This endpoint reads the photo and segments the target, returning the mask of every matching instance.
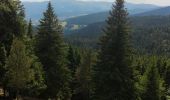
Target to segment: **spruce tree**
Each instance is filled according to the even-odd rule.
[[[12,43],[14,35],[16,37],[23,37],[25,33],[25,29],[26,23],[24,17],[25,19],[24,8],[20,1],[18,0],[1,0],[0,3],[0,20],[1,18],[0,22],[1,26],[0,27],[0,41],[4,44],[7,51],[7,55],[9,55],[10,48]]]
[[[33,29],[32,25],[32,21],[31,18],[28,25],[28,29],[27,36],[32,39],[33,37]]]
[[[71,46],[69,46],[68,55],[67,57],[68,61],[68,66],[72,74],[72,77],[76,76],[75,75],[76,69],[80,66],[81,60],[80,54],[79,53],[77,49]]]
[[[47,10],[44,13],[44,17],[40,20],[40,24],[38,30],[37,40],[36,47],[36,53],[40,60],[43,65],[43,68],[45,72],[46,78],[47,91],[43,94],[47,97],[55,99],[65,100],[69,98],[70,98],[70,94],[69,83],[71,79],[70,76],[70,72],[67,67],[66,64],[67,64],[66,57],[66,47],[63,39],[63,35],[62,28],[57,17],[54,12],[53,8],[50,2],[49,2]]]
[[[170,66],[167,66],[165,75],[165,79],[166,89],[168,92],[167,91],[168,95],[170,92],[168,91],[170,87],[170,77],[169,79],[170,75]]]
[[[104,30],[104,36],[102,37],[100,45],[101,45],[97,63],[94,69],[95,74],[94,75],[95,90],[95,94],[94,98],[97,100],[134,100],[136,99],[134,82],[133,75],[133,69],[131,66],[132,60],[131,62],[132,50],[130,43],[130,31],[128,19],[128,15],[127,11],[124,7],[124,0],[116,0],[116,1],[111,12],[110,11],[110,16],[107,21],[107,26]]]
[[[74,94],[72,100],[89,100],[91,99],[92,85],[92,80],[91,82],[92,76],[91,78],[92,72],[92,67],[94,63],[94,58],[91,52],[89,51],[85,51],[88,52],[84,54],[81,65],[80,66],[77,70],[76,75],[77,86],[74,92]]]
[[[163,87],[162,83],[162,79],[160,77],[158,69],[156,66],[157,66],[156,64],[156,60],[157,59],[154,58],[150,59],[150,63],[148,64],[147,69],[145,73],[142,78],[141,84],[143,85],[143,92],[141,96],[141,99],[144,100],[165,100],[160,98],[163,96],[165,95],[163,94],[161,94],[163,88],[162,85]]]
[[[23,5],[22,5],[20,0],[1,0],[0,3],[0,18],[4,19],[2,20],[0,20],[1,25],[5,25],[0,27],[0,29],[3,31],[1,31],[4,36],[5,34],[8,35],[5,33],[9,33],[12,34],[16,36],[22,36],[25,32],[25,19],[24,21],[25,16],[24,9]]]
[[[74,96],[74,92],[76,88],[77,83],[76,76],[76,72],[79,67],[80,67],[81,61],[81,57],[77,48],[75,48],[70,45],[69,48],[67,57],[68,61],[68,65],[67,65],[69,69],[71,72],[71,76],[72,80],[70,84],[70,88],[72,93],[72,98]]]
[[[13,17],[12,20],[11,24],[12,22],[12,25],[11,26],[13,31],[12,34],[16,37],[23,37],[25,35],[26,31],[26,25],[25,16],[25,12],[24,7],[20,0],[12,0],[12,2],[10,3],[13,3],[9,5],[13,6],[11,8],[11,17]]]
[[[18,39],[14,39],[12,45],[9,57],[8,57],[6,66],[7,70],[6,76],[7,84],[8,87],[14,90],[16,90],[17,96],[19,95],[21,90],[25,88],[26,88],[28,82],[30,82],[33,78],[33,70],[31,68],[31,60],[27,55],[25,46],[22,41]]]

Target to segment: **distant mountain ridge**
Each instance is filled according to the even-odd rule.
[[[92,14],[87,15],[74,18],[72,18],[65,20],[67,22],[67,26],[66,26],[65,30],[65,34],[82,34],[82,36],[87,36],[85,35],[90,36],[85,33],[90,33],[92,36],[92,38],[94,33],[95,35],[93,36],[97,36],[96,35],[95,33],[99,33],[99,32],[103,26],[105,22],[105,21],[109,15],[109,13],[107,12],[102,12],[98,13]],[[141,20],[132,21],[134,22],[138,22],[139,27],[146,23],[146,22],[150,22],[152,23],[148,23],[149,27],[151,25],[156,25],[154,24],[161,23],[163,20],[163,18],[169,19],[168,18],[170,15],[170,7],[168,6],[169,7],[165,7],[150,11],[138,14],[130,15],[130,18],[133,18],[135,20],[136,16],[138,18],[142,17]],[[74,25],[80,25],[80,27],[79,29],[72,30],[68,28],[67,27],[70,27]],[[85,25],[87,26],[85,27],[81,27],[81,26]],[[149,21],[153,19],[154,20],[156,21],[151,21],[153,22]],[[164,23],[166,23],[165,21]]]
[[[76,24],[79,25],[86,25],[99,22],[105,21],[109,15],[109,11],[105,12],[101,12],[87,15],[86,15],[73,18],[70,18],[65,21],[69,24],[68,25]],[[141,12],[136,13],[132,11],[129,11],[131,17],[132,16],[163,16],[170,15],[170,6],[166,7],[164,7],[152,10],[145,12],[139,13]]]
[[[135,15],[138,16],[149,16],[147,15],[152,16],[159,16],[159,15],[163,16],[170,15],[170,6],[166,7],[165,7],[157,9],[150,11],[138,14]]]
[[[108,11],[111,9],[112,3],[110,2],[91,2],[93,1],[86,2],[74,0],[51,0],[52,3],[57,15],[62,19],[73,17],[84,15],[95,13],[101,12]],[[42,14],[42,13],[46,8],[48,2],[23,2],[24,5],[26,9],[26,14],[27,18],[32,18],[34,20],[39,20],[41,18]],[[130,10],[128,11],[137,12],[144,12],[149,10],[149,11],[154,9],[159,8],[158,6],[145,4],[138,4],[126,3],[126,7]]]

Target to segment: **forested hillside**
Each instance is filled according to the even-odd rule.
[[[26,21],[26,17],[24,7],[20,0],[1,0],[0,3],[0,78],[0,99],[3,100],[78,100],[170,100],[170,21],[170,15],[168,15],[169,11],[165,8],[167,14],[160,14],[159,16],[133,16],[128,13],[127,5],[124,0],[116,0],[111,8],[109,13],[106,18],[99,16],[102,13],[94,14],[82,17],[74,22],[72,19],[66,20],[65,21],[72,20],[71,22],[64,25],[55,12],[63,12],[55,10],[56,5],[54,1],[45,3],[46,7],[43,12],[37,26],[33,25],[33,20]],[[150,9],[156,6],[144,4],[137,4],[137,6],[142,6]],[[80,4],[80,1],[74,2],[70,2],[70,6]],[[98,16],[100,21],[94,21],[94,23],[90,23],[93,19],[98,18],[94,16]],[[87,2],[83,4],[81,0],[82,5],[81,9],[86,10],[84,7]],[[58,3],[64,3],[68,0],[62,0]],[[68,25],[71,23],[76,23],[73,27]],[[108,2],[106,3],[112,6],[112,3]],[[76,15],[77,11],[75,9],[75,13],[70,13]],[[102,5],[103,3],[99,2],[95,5],[99,4]],[[134,4],[128,6],[136,7]],[[64,33],[68,31],[68,35]],[[74,9],[70,10],[74,12]]]
[[[170,30],[169,28],[170,26],[169,20],[170,22],[170,16],[137,16],[131,16],[130,19],[130,27],[134,27],[133,28],[131,31],[132,38],[133,42],[134,48],[138,49],[139,52],[145,53],[149,53],[156,52],[160,54],[161,53],[168,53],[170,52],[169,49],[170,49],[169,45],[170,41],[169,42],[170,32],[169,34]],[[88,47],[97,49],[99,41],[99,38],[103,35],[103,31],[102,31],[106,25],[106,23],[104,22],[99,22],[95,23],[87,25],[87,27],[77,30],[69,31],[69,34],[66,34],[66,40],[78,46]]]

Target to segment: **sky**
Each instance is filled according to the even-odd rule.
[[[170,0],[125,0],[128,2],[135,3],[139,3],[152,4],[163,6],[170,6]],[[48,0],[20,0],[23,1],[36,2],[34,1],[38,2],[45,1],[50,1]],[[105,1],[112,2],[115,0],[92,0],[95,1]],[[82,1],[93,1],[91,0],[79,0]]]

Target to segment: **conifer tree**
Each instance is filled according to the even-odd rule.
[[[40,20],[40,24],[38,30],[37,40],[36,47],[36,53],[40,60],[43,65],[43,68],[45,72],[46,77],[46,81],[47,89],[45,93],[44,94],[48,95],[45,97],[48,97],[54,99],[66,100],[66,99],[70,98],[70,94],[69,83],[71,79],[70,76],[70,72],[67,67],[66,64],[67,64],[66,57],[66,47],[63,38],[62,28],[60,24],[59,23],[58,19],[54,13],[53,7],[52,6],[50,2],[49,1],[48,7],[45,13],[44,12],[44,17]]]
[[[68,61],[68,66],[72,74],[72,77],[76,76],[75,75],[76,69],[80,66],[81,60],[80,54],[79,54],[78,50],[74,48],[71,46],[69,46],[68,55],[67,57]]]
[[[32,25],[32,21],[31,18],[28,25],[28,29],[27,36],[32,39],[33,37],[33,29]]]
[[[11,26],[13,31],[12,34],[16,37],[23,37],[25,35],[26,31],[26,25],[25,16],[25,12],[24,7],[20,0],[12,0],[11,4],[9,5],[13,6],[11,8],[11,17],[14,17],[12,19],[12,23],[11,21],[12,25]]]
[[[25,45],[24,45],[22,41],[18,39],[14,39],[12,45],[9,57],[8,56],[7,62],[6,69],[7,67],[6,79],[8,83],[7,85],[8,87],[14,89],[12,90],[16,90],[17,96],[18,96],[21,90],[25,88],[26,88],[28,82],[30,82],[33,78],[33,70],[31,68],[31,59],[27,56],[26,51]]]
[[[168,91],[170,87],[170,78],[169,80],[170,74],[170,66],[167,66],[165,75],[165,79],[166,89],[168,92],[167,92],[169,95],[169,91]]]
[[[5,48],[3,44],[0,44],[0,84],[3,84],[4,78],[6,72],[5,68],[6,60],[7,59],[6,56],[6,52]]]
[[[4,44],[7,51],[7,55],[9,55],[10,48],[12,43],[14,35],[16,37],[20,37],[24,36],[25,32],[26,22],[24,18],[25,18],[24,9],[24,8],[20,1],[18,0],[1,0],[0,3],[0,20],[1,18],[0,22],[1,26],[0,27],[0,41]]]
[[[82,62],[80,66],[77,70],[76,75],[77,86],[74,92],[74,93],[73,97],[74,96],[72,100],[89,100],[91,99],[92,85],[91,77],[92,73],[92,67],[94,63],[94,59],[93,61],[94,58],[91,52],[89,51],[88,50],[86,54],[84,54],[84,59],[82,59]]]
[[[143,92],[141,98],[143,100],[163,100],[165,99],[161,99],[164,95],[163,91],[164,93],[163,81],[160,77],[158,69],[156,64],[157,62],[155,58],[151,58],[153,59],[150,59],[150,64],[148,64],[147,69],[144,75],[143,76],[141,84],[143,84]]]
[[[68,65],[67,65],[70,71],[71,71],[71,75],[72,81],[70,83],[70,87],[72,95],[72,99],[73,98],[75,89],[76,89],[77,82],[76,77],[76,72],[79,67],[80,67],[81,61],[81,57],[79,53],[78,49],[75,48],[70,45],[69,48],[67,57],[68,61]]]
[[[26,88],[24,89],[23,90],[23,94],[27,96],[34,97],[38,97],[42,94],[40,93],[43,93],[46,88],[45,81],[45,77],[43,67],[41,63],[38,58],[37,56],[36,58],[36,56],[32,54],[32,55],[28,57],[31,57],[32,60],[31,65],[31,69],[32,67],[34,77],[33,77],[32,81],[28,83]]]
[[[131,62],[132,51],[130,43],[130,30],[128,20],[128,15],[127,11],[124,7],[124,0],[116,0],[116,1],[111,12],[110,11],[110,16],[107,21],[107,26],[104,31],[105,35],[102,37],[101,42],[101,48],[99,54],[97,63],[94,69],[95,94],[94,98],[97,100],[136,100],[136,95],[135,91],[136,91],[134,84],[133,73],[133,69],[131,66],[132,60]]]
[[[35,38],[32,38],[28,36],[27,36],[23,38],[24,42],[24,43],[26,46],[26,51],[29,56],[31,59],[32,60],[31,65],[32,71],[33,69],[34,79],[32,81],[27,84],[27,88],[23,90],[23,94],[29,96],[33,97],[37,97],[41,95],[40,94],[46,89],[45,81],[45,77],[42,63],[41,63],[39,58],[35,55],[34,46],[35,48]]]
[[[31,59],[31,67],[33,71],[34,77],[32,81],[28,83],[26,89],[23,90],[22,93],[24,95],[32,97],[39,97],[41,94],[46,88],[45,81],[45,77],[42,63],[41,63],[39,58],[36,56],[35,51],[35,38],[32,37],[32,34],[31,37],[28,33],[26,36],[21,39],[23,40],[26,47],[26,51],[28,55]],[[30,27],[32,27],[31,24]]]

